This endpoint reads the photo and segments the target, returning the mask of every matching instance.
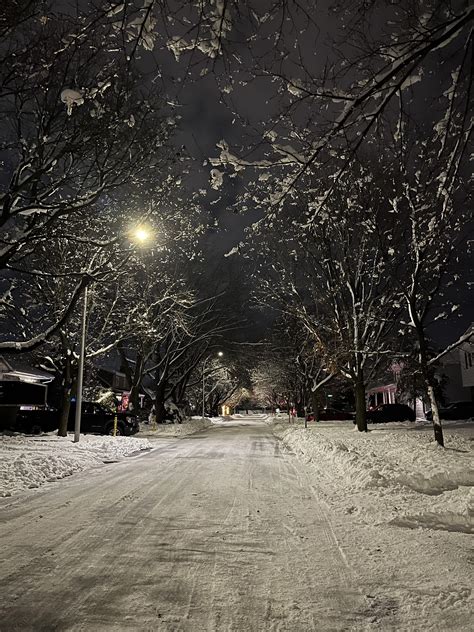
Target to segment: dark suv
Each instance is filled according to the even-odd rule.
[[[95,402],[82,402],[81,427],[81,432],[90,433],[95,433],[113,435],[114,421],[115,413],[107,409],[99,403]],[[117,417],[117,429],[116,434],[128,436],[137,433],[139,429],[139,424],[137,416],[128,413],[116,413]],[[68,430],[74,431],[76,407],[75,402],[73,402],[70,409],[68,423]]]
[[[53,431],[58,428],[59,420],[59,411],[47,408],[34,410],[19,410],[13,426],[9,429],[21,432],[34,434]],[[93,402],[82,402],[81,432],[113,435],[115,413],[107,409],[99,403]],[[139,429],[139,423],[137,417],[129,413],[117,413],[117,429],[116,434],[128,436],[137,433]],[[68,430],[74,432],[76,405],[72,401],[68,421]]]

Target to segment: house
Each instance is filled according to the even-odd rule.
[[[396,403],[397,383],[390,383],[388,384],[378,385],[374,385],[370,387],[367,391],[367,395],[369,407],[373,408],[381,404],[392,403]]]
[[[130,388],[130,384],[125,373],[110,368],[102,367],[98,367],[97,374],[100,384],[114,393],[117,401],[119,410],[127,410],[129,402]],[[147,394],[147,390],[142,384],[142,392],[139,393],[139,405],[141,409],[144,405],[144,400]]]
[[[466,332],[473,331],[471,337],[457,348],[452,350],[440,359],[440,366],[438,373],[443,380],[444,384],[443,390],[447,404],[456,401],[474,401],[474,338],[473,323]]]
[[[3,356],[0,356],[0,381],[18,381],[36,384],[49,384],[54,378],[55,376],[43,370],[32,367],[15,359],[7,359]]]
[[[426,407],[421,392],[411,396],[406,393],[400,391],[400,375],[404,367],[404,362],[394,360],[387,371],[387,379],[381,383],[369,385],[367,392],[367,402],[368,408],[374,408],[382,404],[404,403],[412,407],[415,411],[417,418],[424,418]]]
[[[53,375],[47,372],[28,365],[15,359],[8,359],[4,356],[0,356],[0,422],[8,422],[15,418],[19,406],[26,407],[33,407],[44,406],[46,403],[47,385],[54,379]]]
[[[127,376],[123,373],[110,368],[98,367],[97,376],[101,385],[114,393],[119,410],[127,410],[130,388]]]
[[[470,399],[474,401],[474,333],[471,340],[467,341],[460,346],[459,351],[461,370],[461,377],[463,388],[470,388]]]

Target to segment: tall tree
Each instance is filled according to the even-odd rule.
[[[2,273],[2,288],[7,296],[15,273],[9,272],[33,255],[35,248],[46,240],[54,227],[62,224],[69,215],[88,212],[92,218],[106,201],[117,206],[130,199],[130,186],[137,190],[156,181],[156,172],[166,172],[176,153],[167,143],[175,127],[171,108],[162,96],[158,96],[133,60],[127,58],[122,38],[107,13],[88,4],[86,11],[75,14],[67,8],[54,10],[46,2],[42,11],[18,5],[7,17],[4,36],[0,45],[0,113],[2,120],[0,147],[2,158],[0,165],[0,269]],[[57,328],[66,321],[78,300],[85,281],[72,291],[64,311],[58,315]],[[14,352],[32,349],[27,340],[7,340],[0,343],[2,349]],[[50,329],[44,332],[46,337],[52,333]]]

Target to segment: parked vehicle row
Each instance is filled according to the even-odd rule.
[[[382,404],[373,409],[366,411],[366,419],[368,423],[383,423],[401,421],[407,421],[414,422],[416,418],[415,411],[407,404]],[[469,401],[459,401],[439,409],[440,418],[443,420],[465,420],[474,419],[474,403]],[[323,421],[328,420],[342,420],[355,419],[354,413],[342,411],[330,408],[319,411],[319,419]],[[315,417],[313,412],[309,412],[306,417],[306,421],[314,421]],[[432,411],[426,412],[426,419],[432,421]]]
[[[341,420],[352,420],[354,417],[354,413],[347,411],[343,411],[333,408],[326,408],[320,410],[318,416],[320,421]],[[309,412],[306,417],[306,421],[315,421],[315,416],[314,412]]]
[[[414,422],[416,418],[416,415],[414,411],[410,406],[403,404],[382,404],[373,409],[366,412],[366,419],[368,423],[383,423],[399,421],[409,421]]]
[[[115,413],[105,408],[102,404],[95,402],[83,402],[81,414],[81,433],[94,433],[112,435],[114,431],[114,420],[117,416],[117,424],[116,435],[131,436],[139,431],[139,422],[137,417],[130,413]],[[6,429],[31,434],[37,434],[41,432],[50,432],[58,429],[60,414],[58,410],[47,408],[32,410],[21,410],[17,413],[16,420]],[[67,427],[69,431],[74,431],[76,408],[75,403],[71,403]]]
[[[459,401],[452,403],[446,407],[439,408],[439,415],[442,420],[463,420],[474,419],[474,402],[466,401]],[[426,418],[432,421],[432,412],[430,409],[426,414]]]
[[[383,404],[373,409],[366,411],[366,419],[368,423],[382,423],[398,421],[415,421],[416,417],[414,410],[408,406],[403,404]],[[321,421],[332,420],[353,420],[355,424],[355,414],[352,412],[342,411],[332,408],[327,408],[319,411],[319,418]],[[313,412],[309,412],[306,417],[307,421],[314,421],[315,417]]]

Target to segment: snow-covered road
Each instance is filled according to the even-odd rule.
[[[429,434],[406,423],[377,428],[366,434],[354,432],[352,422],[314,424],[305,431],[303,424],[255,416],[222,418],[140,433],[141,439],[84,436],[79,444],[52,436],[3,436],[6,482],[5,497],[0,499],[1,538],[0,571],[0,632],[37,630],[54,631],[263,632],[356,631],[409,632],[471,632],[473,600],[472,548],[474,464],[472,456],[472,427],[461,437],[456,424],[446,428],[448,448],[438,448]]]
[[[366,630],[366,601],[355,587],[356,582],[337,541],[329,515],[311,489],[306,466],[284,449],[265,424],[258,419],[225,423],[197,435],[180,439],[161,439],[154,451],[133,459],[81,473],[45,491],[39,489],[26,498],[3,500],[3,516],[0,603],[0,630],[157,630],[170,631],[355,630]]]

